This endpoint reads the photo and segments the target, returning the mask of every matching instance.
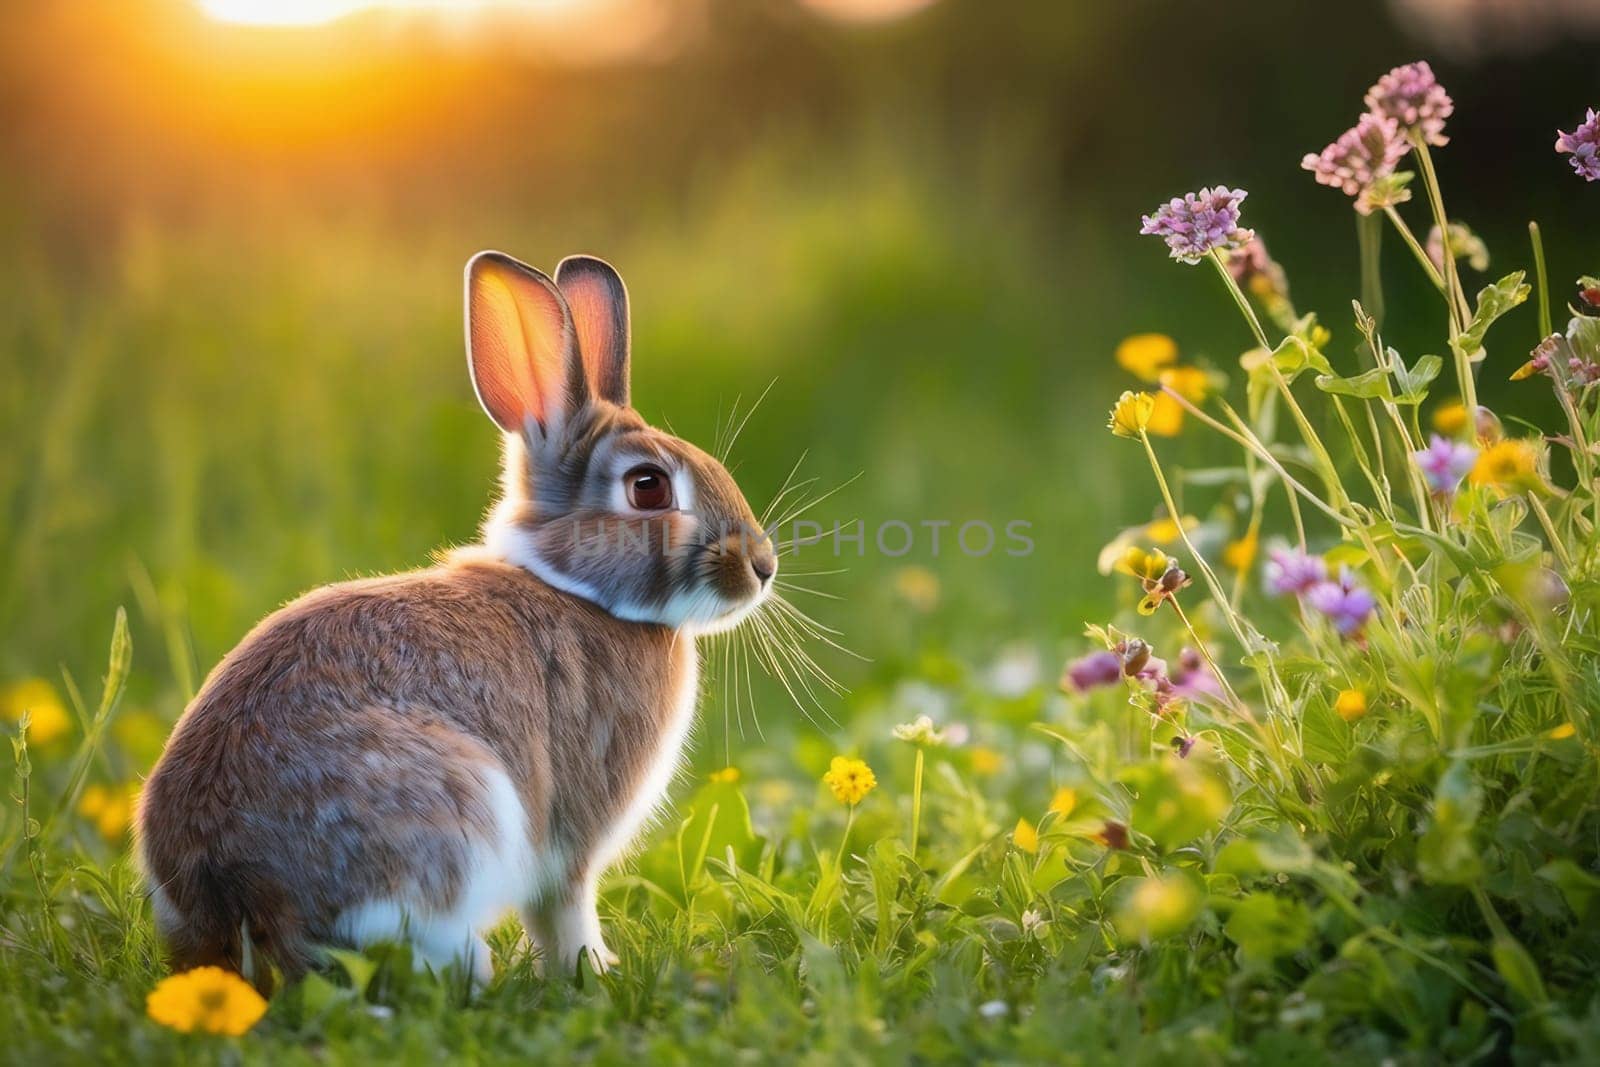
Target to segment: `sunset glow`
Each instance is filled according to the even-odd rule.
[[[573,6],[573,0],[535,0],[518,3],[505,0],[199,0],[199,6],[208,15],[221,21],[247,25],[274,26],[313,26],[326,24],[360,12],[382,10],[400,13],[467,14],[498,10],[511,12],[518,7],[544,12]]]

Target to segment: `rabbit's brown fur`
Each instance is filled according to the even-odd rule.
[[[698,448],[650,428],[628,405],[627,294],[610,266],[583,256],[565,261],[554,280],[509,258],[487,252],[468,265],[469,359],[481,401],[506,434],[503,496],[485,524],[485,545],[457,551],[431,570],[326,586],[263,620],[217,667],[183,716],[141,794],[137,819],[138,853],[151,886],[158,926],[178,968],[210,963],[240,968],[248,952],[263,954],[293,976],[306,968],[318,944],[409,939],[428,964],[465,963],[479,981],[490,976],[482,929],[515,906],[549,959],[570,968],[584,949],[602,967],[610,963],[595,910],[596,881],[661,798],[690,724],[698,678],[694,634],[735,622],[764,596],[777,562],[726,469]],[[635,503],[638,477],[675,493],[670,505]]]

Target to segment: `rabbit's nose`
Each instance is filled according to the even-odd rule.
[[[749,564],[752,571],[761,583],[765,583],[770,580],[776,571],[777,564],[775,555],[769,550],[752,552],[749,558]]]

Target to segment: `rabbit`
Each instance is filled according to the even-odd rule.
[[[551,277],[502,253],[487,250],[471,258],[465,271],[467,363],[478,400],[504,438],[501,492],[483,524],[481,544],[449,552],[433,568],[321,587],[271,614],[217,665],[177,723],[140,796],[136,819],[136,856],[150,889],[156,925],[175,969],[211,964],[239,971],[263,956],[292,979],[316,962],[318,946],[406,941],[418,965],[462,967],[479,984],[493,977],[484,931],[515,909],[546,960],[571,974],[584,952],[598,971],[614,965],[596,910],[597,883],[661,802],[690,731],[697,697],[696,636],[729,628],[758,607],[773,586],[778,556],[727,469],[701,448],[653,428],[630,406],[630,331],[627,289],[612,266],[588,255],[565,258]]]

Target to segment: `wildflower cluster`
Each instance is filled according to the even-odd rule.
[[[1556,152],[1571,155],[1570,163],[1574,171],[1587,181],[1600,181],[1600,113],[1589,107],[1584,121],[1571,132],[1559,132],[1555,144]]]
[[[1377,255],[1363,255],[1362,302],[1353,302],[1352,345],[1331,344],[1337,328],[1293,311],[1286,273],[1241,219],[1242,189],[1204,189],[1169,202],[1140,224],[1185,264],[1211,258],[1254,343],[1240,358],[1248,402],[1233,407],[1220,386],[1189,400],[1161,380],[1178,365],[1178,344],[1159,335],[1134,335],[1116,354],[1122,369],[1164,387],[1160,394],[1125,392],[1112,410],[1112,432],[1142,444],[1161,496],[1164,540],[1142,526],[1122,533],[1101,555],[1101,566],[1139,581],[1139,633],[1090,626],[1099,647],[1067,662],[1060,683],[1077,708],[1119,697],[1142,713],[1115,738],[1134,803],[1118,847],[1155,847],[1113,912],[1116,935],[1141,944],[1196,931],[1195,919],[1207,906],[1175,844],[1209,832],[1223,853],[1255,856],[1253,870],[1308,879],[1330,894],[1345,894],[1345,917],[1413,947],[1455,938],[1448,954],[1496,979],[1504,993],[1455,992],[1527,1024],[1538,1011],[1573,1019],[1587,1010],[1576,972],[1562,1007],[1534,972],[1559,965],[1564,939],[1594,915],[1586,901],[1541,909],[1523,872],[1595,869],[1600,816],[1568,820],[1562,797],[1600,787],[1596,748],[1553,750],[1557,743],[1600,735],[1600,639],[1586,586],[1600,577],[1600,278],[1582,277],[1564,327],[1549,323],[1549,292],[1540,290],[1540,342],[1509,377],[1549,381],[1565,421],[1557,431],[1512,434],[1477,393],[1484,368],[1504,364],[1507,328],[1495,325],[1534,293],[1520,270],[1467,295],[1460,272],[1488,270],[1489,248],[1463,221],[1448,216],[1430,152],[1445,146],[1454,103],[1426,62],[1396,67],[1371,86],[1356,124],[1301,166],[1352,199],[1364,241],[1380,241],[1388,224],[1438,294],[1448,323],[1447,356],[1405,356],[1383,340]],[[1280,897],[1260,889],[1221,910],[1234,943],[1269,960],[1324,936]],[[1221,434],[1243,452],[1243,465],[1169,479],[1153,438],[1166,436],[1156,405],[1169,395],[1183,419]],[[1555,147],[1586,180],[1600,180],[1600,126],[1593,111]],[[1232,772],[1210,820],[1177,818],[1205,808],[1207,749],[1225,753]],[[1266,556],[1261,605],[1243,580],[1275,515],[1291,526]],[[1439,926],[1409,926],[1397,886],[1426,886]],[[1423,243],[1402,214],[1418,174],[1432,224]],[[1178,492],[1220,487],[1214,511],[1197,518],[1180,510]],[[1456,394],[1433,406],[1430,437],[1419,416],[1449,367]],[[1013,844],[1044,856],[1051,835],[1019,823]],[[1265,858],[1287,840],[1300,856],[1287,867]],[[1153,655],[1153,642],[1184,642],[1172,664]],[[1543,1027],[1541,1041],[1571,1049],[1577,1037]],[[1264,932],[1278,923],[1298,932],[1280,948]],[[1351,939],[1336,950],[1342,968],[1364,953]],[[1545,276],[1539,229],[1530,226],[1541,287]],[[1340,369],[1331,353],[1355,348],[1358,365]],[[1380,825],[1399,847],[1360,837]],[[1316,969],[1316,989],[1332,989],[1333,969]],[[1184,568],[1163,547],[1181,543]],[[1173,803],[1140,807],[1146,795]]]

